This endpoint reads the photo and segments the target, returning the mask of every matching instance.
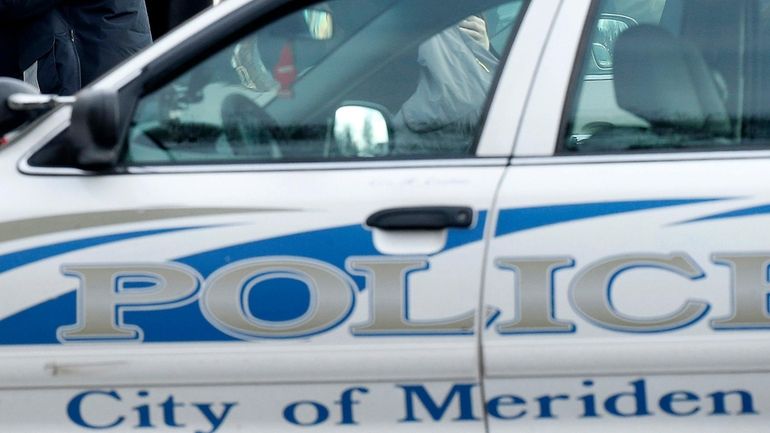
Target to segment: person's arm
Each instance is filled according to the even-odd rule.
[[[16,20],[34,17],[45,13],[53,9],[61,0],[0,0],[0,21],[8,22]]]

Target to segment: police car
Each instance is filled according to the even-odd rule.
[[[80,93],[74,102],[30,94],[9,97],[16,110],[54,103],[57,108],[17,131],[0,152],[0,346],[0,430],[4,432],[475,432],[763,432],[770,421],[770,121],[770,0],[377,0],[228,0],[180,28]]]

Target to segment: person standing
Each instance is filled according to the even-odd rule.
[[[22,72],[19,67],[18,50],[16,37],[17,29],[9,24],[3,23],[0,26],[0,77],[9,77],[19,79],[23,78]]]
[[[17,28],[16,41],[4,35],[2,44],[15,46],[17,51],[8,50],[7,55],[10,66],[14,57],[18,59],[18,69],[24,72],[24,80],[35,85],[44,93],[67,95],[73,94],[127,58],[152,43],[146,8],[143,0],[0,0],[0,21],[15,20]],[[17,75],[18,71],[9,66],[7,70],[0,71],[11,75]]]
[[[146,6],[144,0],[64,0],[59,7],[65,19],[71,26],[71,36],[81,65],[81,82],[86,85],[102,75],[124,60],[151,44],[152,40]]]
[[[35,24],[38,17],[48,13],[55,5],[57,0],[0,0],[0,76],[23,79],[23,71],[20,66],[20,41],[25,29]]]

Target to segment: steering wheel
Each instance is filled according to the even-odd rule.
[[[273,160],[281,158],[280,142],[281,130],[278,124],[266,111],[255,102],[243,94],[233,93],[223,100],[221,111],[224,134],[235,155],[261,160]]]

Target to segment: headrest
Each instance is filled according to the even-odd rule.
[[[614,82],[617,102],[620,107],[648,121],[653,128],[671,128],[688,132],[699,131],[719,135],[728,135],[731,129],[729,117],[712,74],[700,53],[695,46],[677,38],[661,27],[650,25],[641,25],[628,29],[619,36],[615,46],[614,61]]]

